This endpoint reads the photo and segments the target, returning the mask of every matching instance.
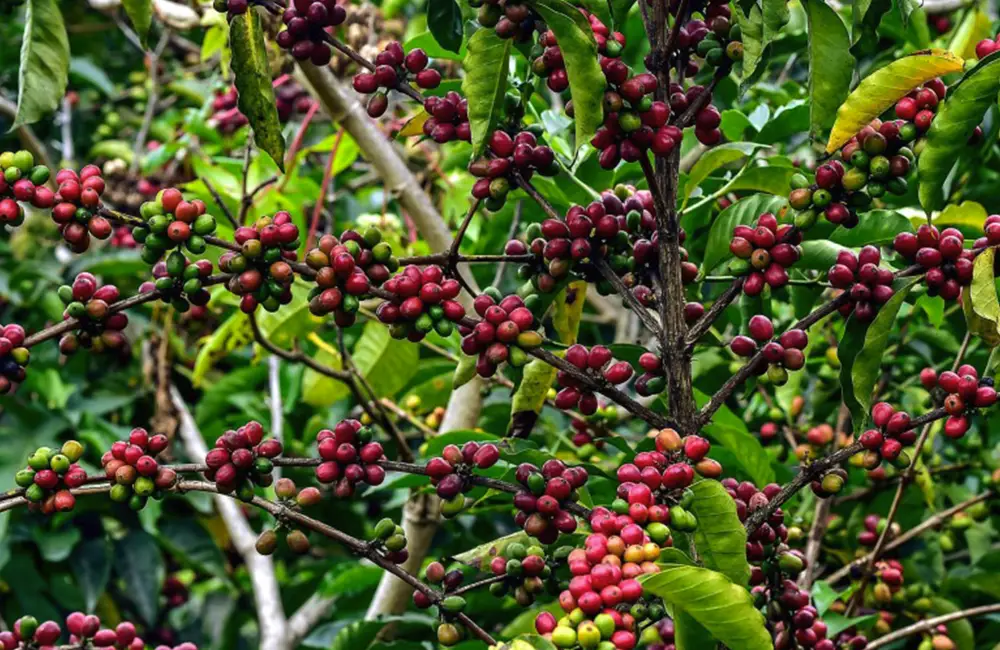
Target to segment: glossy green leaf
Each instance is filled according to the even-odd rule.
[[[839,15],[822,0],[808,0],[802,4],[807,11],[809,36],[809,79],[808,90],[810,113],[810,131],[815,135],[830,127],[836,118],[837,109],[849,94],[856,59],[850,53],[851,42],[847,29]]]
[[[837,111],[837,117],[826,146],[826,152],[831,153],[843,145],[874,118],[878,116],[913,89],[934,78],[962,70],[964,60],[945,50],[933,49],[917,52],[895,60],[866,77],[854,90]]]
[[[941,104],[926,136],[925,145],[918,158],[919,197],[921,206],[928,212],[943,206],[946,201],[945,190],[945,181],[962,154],[970,150],[967,142],[983,119],[988,109],[996,103],[1000,87],[1000,52],[994,52],[983,59],[958,82],[950,87],[946,99]]]
[[[714,172],[726,165],[736,162],[752,154],[759,149],[764,148],[764,145],[755,143],[734,142],[719,145],[710,149],[702,155],[689,172],[687,181],[684,186],[682,208],[686,206],[692,192],[706,179]]]
[[[980,337],[991,348],[1000,344],[1000,301],[997,294],[994,272],[995,249],[987,248],[976,257],[973,269],[973,277],[968,300],[963,297],[963,303],[970,303],[964,305],[970,332]]]
[[[745,91],[749,86],[762,76],[766,68],[772,44],[789,18],[789,13],[786,0],[761,0],[759,4],[755,3],[749,8],[749,13],[739,10],[735,12],[736,21],[741,27],[744,47],[743,66],[743,76],[740,90]]]
[[[407,341],[394,339],[390,336],[387,328],[376,322],[368,322],[351,352],[353,362],[358,371],[368,382],[378,397],[389,397],[404,388],[416,371],[419,360],[419,348]],[[314,406],[330,406],[350,393],[344,382],[321,374],[308,368],[303,374],[303,400]],[[337,350],[325,345],[320,347],[321,354],[316,356],[318,361],[337,368],[341,368],[341,359]],[[310,337],[315,344],[319,337]]]
[[[952,33],[951,39],[948,49],[964,59],[971,59],[976,58],[975,47],[981,39],[993,38],[992,21],[981,9],[975,8],[967,13]]]
[[[576,7],[565,0],[530,0],[529,4],[541,15],[547,26],[554,34],[563,56],[573,105],[577,149],[589,141],[603,120],[603,98],[607,81],[598,61],[597,46],[590,23]]]
[[[474,158],[479,156],[484,150],[489,135],[496,127],[502,114],[504,98],[507,86],[509,62],[513,39],[500,39],[492,28],[480,28],[472,36],[469,41],[463,67],[466,73],[462,83],[462,90],[467,99]]]
[[[613,20],[616,27],[620,29],[627,17],[630,11],[636,4],[636,0],[609,0]]]
[[[695,619],[682,610],[676,610],[674,614],[674,645],[676,650],[700,650],[717,648],[718,644],[714,640],[710,632]]]
[[[88,612],[94,611],[98,599],[104,592],[110,577],[112,562],[112,545],[102,536],[89,539],[83,542],[75,552],[74,560],[71,564],[74,576],[83,596]]]
[[[892,7],[892,0],[852,0],[852,13],[853,23],[852,32],[853,52],[860,55],[872,54],[877,42],[877,30],[882,19]]]
[[[713,637],[733,650],[771,650],[773,645],[762,615],[756,608],[748,591],[744,588],[735,584],[722,574],[705,568],[680,565],[666,565],[659,573],[640,577],[645,592],[660,597],[676,611],[682,611],[703,626]]]
[[[955,644],[958,650],[974,650],[976,646],[974,628],[968,619],[959,619],[946,624],[948,636]],[[957,612],[963,609],[951,601],[941,597],[932,597],[932,614],[941,615]]]
[[[161,585],[165,572],[163,559],[158,546],[152,536],[141,530],[132,530],[124,537],[116,542],[114,567],[117,575],[125,583],[125,592],[143,621],[148,624],[152,624],[157,620]]]
[[[871,405],[873,391],[880,375],[884,356],[897,314],[913,287],[920,283],[920,278],[910,281],[901,288],[881,307],[865,333],[863,344],[854,361],[851,371],[851,390],[863,412],[867,413]]]
[[[787,203],[784,197],[757,194],[738,201],[727,208],[718,216],[712,224],[707,241],[703,263],[703,268],[706,273],[710,272],[723,261],[732,257],[729,249],[734,227],[738,225],[755,223],[760,214],[768,212],[776,213]]]
[[[456,367],[452,383],[453,389],[457,389],[472,380],[476,375],[476,357],[462,354]]]
[[[893,241],[896,235],[902,232],[916,232],[909,219],[897,212],[890,210],[873,210],[859,215],[859,222],[857,226],[849,229],[839,225],[829,236],[829,240],[840,245],[852,248],[856,248],[868,245],[888,245]]]
[[[803,242],[800,248],[802,252],[800,260],[796,263],[795,268],[801,270],[813,270],[826,271],[836,263],[837,255],[847,248],[828,240],[812,240]]]
[[[747,533],[737,514],[735,502],[721,484],[714,480],[701,480],[691,486],[694,497],[689,509],[697,517],[699,524],[694,534],[695,545],[705,567],[721,573],[734,583],[743,586],[747,585],[750,575],[750,567],[746,558]]]
[[[148,47],[148,36],[153,14],[152,0],[122,0],[122,5],[131,22],[134,29],[143,47]]]
[[[429,0],[427,8],[427,24],[430,31],[439,45],[445,49],[456,53],[460,50],[463,39],[463,21],[461,11],[456,0]]]
[[[249,11],[244,14],[235,16],[230,25],[230,38],[233,57],[232,64],[238,96],[238,108],[247,118],[252,128],[256,145],[268,154],[279,169],[284,170],[285,144],[276,106],[276,102],[271,80],[271,71],[261,21],[257,11]]]
[[[69,44],[62,14],[56,0],[29,0],[26,6],[25,21],[20,53],[20,66],[18,76],[18,103],[12,129],[35,122],[58,108],[66,90],[69,66]]]
[[[770,457],[757,438],[748,431],[746,424],[724,404],[714,415],[711,421],[703,427],[701,433],[712,442],[721,446],[732,452],[742,470],[758,485],[765,485],[775,480]],[[696,405],[700,408],[709,402],[710,396],[696,389],[694,390]]]
[[[733,179],[726,187],[726,191],[738,192],[742,191],[761,192],[774,195],[788,195],[790,188],[791,177],[800,172],[795,167],[789,167],[768,165],[766,166],[749,167]]]

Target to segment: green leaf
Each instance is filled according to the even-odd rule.
[[[263,29],[258,13],[253,9],[233,18],[230,25],[230,37],[233,56],[232,64],[238,96],[238,108],[247,118],[252,128],[256,145],[268,154],[280,170],[284,171],[285,144],[277,111]]]
[[[714,172],[724,166],[732,163],[752,154],[766,145],[756,143],[734,142],[719,145],[709,150],[701,156],[696,164],[691,168],[687,181],[684,186],[682,208],[686,206],[691,193],[707,178]]]
[[[755,223],[759,215],[767,212],[776,213],[787,203],[784,197],[764,195],[753,195],[737,202],[725,209],[713,222],[708,236],[703,263],[703,269],[707,274],[723,261],[732,256],[729,249],[734,227],[738,225]]]
[[[873,245],[877,246],[890,244],[900,232],[916,232],[909,219],[897,212],[889,210],[873,210],[859,215],[859,225],[849,229],[839,225],[832,233],[829,238],[832,242],[848,247],[855,248],[867,245]]]
[[[478,157],[483,151],[489,136],[495,129],[502,113],[504,98],[507,86],[509,61],[512,45],[512,39],[501,39],[492,28],[480,28],[472,35],[467,46],[468,50],[463,62],[463,68],[466,74],[462,82],[462,90],[467,99],[473,151],[472,158]]]
[[[968,619],[960,619],[946,624],[947,628],[948,636],[955,644],[958,650],[972,650],[976,647],[974,630],[972,625]],[[949,600],[939,597],[932,597],[932,608],[931,612],[936,615],[941,615],[953,613],[963,609]]]
[[[963,304],[967,318],[969,331],[983,339],[986,344],[992,348],[1000,344],[1000,301],[997,294],[994,271],[995,248],[986,248],[975,258],[972,283],[969,293],[970,300],[963,299]]]
[[[928,212],[942,207],[946,201],[944,185],[947,178],[963,152],[968,151],[968,140],[991,106],[997,103],[997,96],[1000,91],[1000,52],[994,52],[981,60],[957,83],[949,87],[947,98],[941,104],[927,133],[925,145],[918,158],[919,197],[921,206]]]
[[[880,374],[884,356],[897,314],[908,296],[911,289],[919,283],[921,279],[914,279],[901,288],[881,307],[865,333],[863,344],[854,361],[851,371],[851,390],[863,412],[867,413],[871,405],[873,391]]]
[[[198,387],[215,363],[233,351],[246,345],[253,341],[253,334],[245,315],[240,312],[233,314],[219,326],[214,329],[211,334],[202,340],[196,358],[192,378],[194,385]]]
[[[735,501],[731,498],[725,488],[716,480],[701,480],[691,486],[694,498],[689,509],[697,517],[699,524],[694,534],[695,545],[706,568],[720,572],[737,585],[747,586],[750,575],[750,567],[746,558],[747,533],[737,514]]]
[[[104,592],[110,576],[112,560],[112,546],[103,536],[84,541],[75,552],[74,561],[71,565],[76,582],[82,593],[86,605],[85,610],[92,613],[99,598]]]
[[[609,0],[612,15],[615,26],[620,29],[624,24],[631,9],[636,4],[636,0]]]
[[[69,43],[61,11],[56,0],[29,0],[25,11],[25,23],[20,54],[20,65],[18,77],[18,100],[17,111],[11,129],[38,121],[45,115],[56,110],[65,94],[68,79],[69,61]]]
[[[503,555],[509,545],[515,543],[527,544],[531,538],[522,530],[509,535],[496,539],[454,556],[452,559],[468,566],[484,568],[488,565],[489,560],[498,555]]]
[[[840,369],[839,377],[841,388],[842,400],[850,410],[855,429],[859,429],[867,414],[856,398],[852,386],[852,373],[853,367],[864,341],[867,325],[855,319],[852,315],[847,321],[842,338],[837,346],[837,352]]]
[[[476,357],[462,354],[460,358],[453,377],[452,386],[453,390],[458,388],[466,384],[476,376]]]
[[[800,270],[817,270],[826,271],[836,263],[837,256],[847,248],[828,240],[814,240],[803,242],[801,246],[801,258],[796,264],[796,268]]]
[[[761,192],[774,195],[788,195],[792,176],[800,172],[795,167],[773,166],[763,166],[749,167],[733,179],[726,187],[726,191],[738,192],[743,191]]]
[[[977,8],[967,13],[962,21],[954,31],[948,49],[964,59],[976,59],[975,48],[980,39],[993,38],[992,21],[981,9]]]
[[[429,0],[427,11],[427,24],[430,31],[439,45],[452,52],[459,52],[463,39],[463,21],[460,8],[455,0]]]
[[[674,614],[674,645],[676,650],[700,650],[717,648],[718,644],[707,630],[693,618],[682,610],[676,610]]]
[[[463,40],[458,50],[453,52],[440,45],[434,36],[430,31],[427,31],[417,34],[404,43],[404,50],[408,52],[416,48],[421,48],[427,53],[429,57],[436,59],[443,59],[462,62],[467,52],[467,43]]]
[[[417,370],[419,359],[419,348],[408,341],[391,338],[387,328],[376,322],[370,322],[365,325],[362,335],[355,344],[351,356],[358,371],[368,382],[378,397],[391,396],[406,386]],[[308,368],[303,374],[303,400],[310,405],[319,407],[330,406],[351,393],[346,384]],[[341,363],[338,351],[325,345],[320,347],[320,354],[316,357],[319,362],[340,369]],[[313,342],[317,342],[317,337],[312,337]]]
[[[745,473],[758,485],[765,485],[775,480],[770,457],[757,438],[749,432],[744,422],[726,406],[722,406],[715,414],[710,422],[703,427],[702,432],[709,440],[730,450]],[[696,388],[694,391],[696,403],[699,408],[708,403],[710,397]]]
[[[69,75],[78,81],[82,80],[88,83],[110,97],[118,93],[106,71],[102,68],[97,66],[91,59],[87,58],[73,57],[70,62]]]
[[[809,78],[808,91],[810,111],[810,131],[815,135],[832,126],[839,106],[849,94],[856,59],[850,53],[851,42],[846,27],[839,15],[822,0],[808,0],[803,4],[808,17],[809,45]]]
[[[69,557],[80,540],[82,535],[80,529],[70,526],[64,526],[59,528],[48,530],[38,527],[32,529],[33,536],[42,558],[49,562],[61,562]]]
[[[154,538],[144,531],[135,529],[116,542],[114,567],[117,575],[122,579],[126,587],[125,592],[143,621],[148,624],[153,624],[157,619],[159,611],[159,600],[161,584],[164,576],[164,565],[162,556]]]
[[[645,592],[660,597],[676,611],[682,611],[700,624],[716,639],[734,650],[771,650],[773,645],[762,615],[755,607],[749,592],[744,588],[735,584],[722,574],[705,568],[680,565],[667,565],[658,573],[640,577]]]
[[[892,5],[892,0],[854,0],[852,11],[853,20],[852,39],[854,43],[853,52],[860,54],[871,54],[877,42],[877,30],[883,16],[888,13]]]
[[[748,14],[741,10],[736,11],[736,19],[741,28],[744,47],[743,66],[743,76],[740,87],[742,92],[759,79],[766,69],[772,43],[777,37],[781,29],[788,20],[789,14],[786,0],[761,0],[760,4],[754,3],[750,8]]]
[[[148,49],[148,37],[153,15],[152,0],[122,0],[122,4],[143,47]]]
[[[837,116],[825,149],[829,154],[839,148],[872,120],[916,87],[934,78],[962,70],[964,60],[940,48],[920,51],[898,59],[881,68],[864,79],[847,98],[837,111]]]
[[[564,59],[573,104],[577,150],[589,141],[603,120],[603,97],[607,82],[598,61],[597,46],[590,23],[576,7],[564,0],[530,0],[529,4],[541,15],[547,26],[554,34]]]

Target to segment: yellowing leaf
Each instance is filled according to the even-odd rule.
[[[962,70],[964,62],[962,58],[946,50],[933,49],[920,51],[897,60],[878,70],[864,79],[840,107],[826,147],[826,152],[831,153],[840,147],[871,121],[916,87],[934,78]]]
[[[423,135],[423,127],[424,125],[430,117],[426,111],[421,111],[421,112],[409,120],[397,134],[400,137],[410,137]]]
[[[995,284],[994,267],[995,249],[988,248],[978,255],[974,263],[973,278],[967,300],[963,295],[963,304],[970,331],[980,337],[992,348],[1000,344],[1000,305]]]

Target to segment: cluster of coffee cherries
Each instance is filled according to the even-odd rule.
[[[547,563],[544,551],[539,545],[526,546],[516,542],[506,546],[502,555],[497,555],[490,560],[489,571],[496,577],[503,576],[504,580],[490,584],[490,594],[499,598],[511,593],[518,606],[527,607],[533,604],[538,594],[547,588],[547,583],[553,575],[553,567]],[[571,547],[561,547],[556,549],[555,557],[571,553]]]
[[[761,294],[767,285],[776,290],[786,285],[789,279],[787,269],[801,257],[799,246],[803,236],[790,224],[779,225],[776,216],[770,213],[765,213],[759,216],[755,226],[739,225],[735,227],[729,249],[737,259],[730,261],[729,269],[735,275],[746,275],[742,291],[749,296],[756,296]]]
[[[471,490],[474,486],[470,479],[475,469],[485,470],[496,464],[500,457],[499,447],[491,443],[483,444],[473,441],[468,441],[461,448],[451,443],[442,449],[441,456],[431,458],[426,467],[426,473],[430,478],[431,484],[435,486],[437,495],[442,499],[442,514],[447,517],[455,516],[462,511],[465,501],[463,494]]]
[[[783,385],[787,380],[787,370],[800,370],[806,364],[804,351],[808,343],[808,337],[805,331],[800,329],[792,329],[785,332],[775,341],[770,340],[774,337],[774,325],[768,317],[759,314],[752,317],[748,324],[748,335],[738,335],[730,343],[730,349],[739,356],[749,358],[757,355],[760,344],[761,358],[753,370],[759,375],[766,374],[769,381],[776,385]]]
[[[393,297],[381,303],[375,311],[380,321],[388,325],[391,337],[398,339],[407,339],[414,342],[420,341],[433,330],[442,336],[449,336],[454,330],[455,324],[460,322],[466,315],[465,308],[455,299],[461,291],[461,284],[455,278],[446,278],[443,269],[437,265],[429,265],[423,268],[409,264],[398,274],[385,282],[384,288]]]
[[[656,395],[662,392],[665,388],[665,374],[661,359],[657,354],[650,352],[646,352],[639,356],[638,362],[640,367],[644,372],[636,380],[634,386],[637,393],[641,396],[647,396]]]
[[[975,253],[964,248],[964,235],[957,228],[946,228],[940,231],[934,225],[922,224],[915,233],[909,232],[899,233],[895,238],[893,244],[895,251],[908,261],[916,263],[926,270],[925,281],[930,295],[939,295],[946,300],[957,300],[961,295],[962,287],[970,285],[972,278]]]
[[[226,284],[229,291],[240,297],[240,309],[245,313],[252,313],[259,306],[270,312],[277,311],[281,305],[287,304],[292,300],[291,286],[294,279],[294,272],[288,261],[294,261],[299,243],[299,229],[292,221],[289,212],[279,211],[272,217],[261,217],[251,226],[238,227],[234,234],[234,240],[241,248],[240,252],[226,251],[219,259],[219,269],[234,274]]]
[[[885,402],[879,402],[871,408],[871,421],[874,427],[862,433],[858,440],[866,451],[861,464],[868,470],[873,470],[878,467],[883,459],[900,467],[909,466],[910,459],[903,449],[916,441],[917,433],[912,427],[910,415],[905,411],[897,410],[891,405]]]
[[[424,107],[429,116],[422,126],[423,134],[429,137],[439,144],[443,144],[454,140],[471,141],[471,131],[467,109],[467,100],[455,91],[450,91],[441,96],[429,96],[424,101]]]
[[[546,83],[549,89],[558,94],[565,91],[570,87],[563,54],[556,40],[555,34],[549,29],[539,34],[538,42],[542,49],[542,53],[532,61],[532,71],[537,75],[546,79]],[[599,54],[603,57],[617,58],[625,47],[625,36],[619,32],[612,33],[595,15],[582,11],[589,21],[592,32],[597,42]]]
[[[892,284],[894,277],[891,270],[878,267],[881,261],[881,253],[878,247],[869,245],[862,248],[858,255],[849,250],[840,251],[836,263],[828,270],[828,278],[832,286],[845,292],[848,300],[838,309],[845,318],[853,313],[855,318],[862,322],[870,322],[874,319],[879,307],[890,299],[893,294]]]
[[[890,524],[887,519],[876,514],[868,514],[863,521],[863,529],[858,533],[857,540],[860,545],[865,547],[872,548],[876,545],[879,538]],[[890,528],[889,539],[898,536],[901,531],[901,528],[898,522],[893,522]]]
[[[112,223],[99,213],[101,206],[101,197],[105,190],[105,183],[102,177],[100,168],[94,165],[86,165],[79,173],[70,169],[63,169],[58,172],[55,179],[58,186],[51,214],[53,221],[58,225],[61,235],[74,252],[81,253],[89,248],[91,235],[101,240],[106,239],[111,235],[113,228]]]
[[[872,588],[871,597],[875,605],[884,607],[893,603],[893,596],[902,589],[904,581],[904,566],[897,560],[889,559],[881,560],[875,564],[875,580]]]
[[[946,419],[943,430],[945,435],[954,439],[963,437],[970,427],[970,418],[975,409],[991,407],[997,400],[997,393],[993,385],[994,381],[991,377],[980,378],[976,369],[972,365],[964,364],[955,371],[946,371],[938,374],[931,368],[925,368],[920,374],[920,381],[930,391],[935,385],[945,393],[943,406],[949,417]]]
[[[679,128],[668,124],[672,109],[668,103],[652,100],[659,83],[656,76],[647,72],[631,76],[628,66],[618,58],[604,57],[601,61],[601,66],[611,88],[605,91],[604,100],[605,120],[592,138],[590,143],[600,152],[598,162],[604,169],[613,169],[620,161],[635,162],[650,149],[657,155],[666,156],[679,145],[683,134]]]
[[[20,204],[21,202],[28,203],[39,209],[47,209],[52,207],[55,201],[54,195],[45,185],[51,175],[49,169],[42,165],[35,166],[33,156],[29,151],[22,150],[15,152],[6,151],[0,154],[0,223],[16,227],[23,223],[24,211]]]
[[[637,524],[665,523],[682,532],[692,532],[699,526],[696,516],[687,510],[694,495],[687,489],[694,481],[696,474],[710,478],[719,478],[723,469],[718,462],[707,457],[711,447],[709,440],[696,435],[680,436],[675,429],[665,428],[655,434],[656,451],[639,452],[630,463],[623,464],[617,471],[618,486],[612,508],[618,515],[626,515]]]
[[[567,467],[562,461],[552,459],[545,462],[540,470],[534,464],[522,463],[515,472],[515,479],[523,488],[512,498],[516,510],[515,523],[520,526],[530,535],[544,544],[554,543],[560,533],[566,534],[573,533],[577,528],[576,518],[567,508],[568,504],[576,499],[577,491],[587,482],[588,474],[583,467]]]
[[[209,124],[213,125],[223,134],[228,135],[233,133],[249,123],[248,118],[238,109],[238,93],[234,86],[216,89],[212,104],[213,115],[209,118]]]
[[[463,611],[467,604],[465,598],[458,594],[453,593],[460,587],[464,579],[464,573],[459,569],[448,571],[441,562],[436,561],[429,563],[425,570],[425,578],[428,584],[441,586],[443,594],[437,604],[441,620],[437,629],[438,642],[443,646],[448,647],[455,645],[465,638],[464,626],[458,625],[452,622],[452,616]],[[413,595],[413,602],[418,609],[427,609],[435,604],[427,594],[422,591],[415,591]]]
[[[549,612],[543,612],[535,618],[535,629],[559,648],[581,647],[586,648],[604,647],[619,650],[630,650],[637,645],[639,624],[648,620],[657,620],[666,614],[662,604],[656,599],[644,599],[639,576],[660,571],[656,563],[667,534],[658,542],[638,525],[630,522],[619,528],[615,525],[619,518],[604,507],[593,509],[591,518],[593,533],[586,538],[583,548],[574,549],[569,553],[567,561],[571,576],[568,586],[558,597],[559,604],[566,615],[559,619]]]
[[[25,339],[25,332],[22,326],[15,324],[5,325],[0,325],[0,394],[6,394],[12,389],[14,384],[22,382],[25,377],[25,368],[30,359],[30,352],[28,348],[23,346]]]
[[[339,238],[326,234],[319,239],[318,246],[306,253],[305,263],[316,272],[316,285],[309,294],[309,308],[311,313],[320,316],[332,313],[338,326],[347,327],[355,322],[360,298],[368,293],[372,286],[381,286],[399,266],[389,243],[382,240],[382,233],[378,228],[370,227],[362,235],[353,230],[345,230]]]
[[[114,228],[109,244],[115,248],[132,249],[136,248],[138,244],[132,235],[132,231],[131,227],[122,225]]]
[[[508,194],[516,185],[518,177],[527,182],[535,172],[545,176],[552,176],[558,173],[559,169],[552,149],[545,145],[540,145],[536,136],[531,131],[523,130],[512,135],[505,130],[497,130],[492,133],[487,144],[489,155],[472,161],[469,166],[469,171],[478,179],[472,189],[472,196],[477,199],[484,200],[486,209],[496,211],[502,208]]]
[[[650,629],[655,629],[658,638],[647,646],[648,650],[676,650],[675,639],[675,628],[673,620],[668,617],[664,617]]]
[[[180,190],[173,188],[167,188],[158,192],[154,200],[145,202],[140,206],[140,214],[146,223],[133,229],[132,234],[134,240],[144,245],[141,251],[142,259],[151,264],[159,260],[166,251],[183,246],[193,254],[202,254],[206,248],[205,237],[216,231],[216,222],[214,217],[206,213],[208,207],[200,200],[185,201]]]
[[[118,624],[115,629],[102,628],[100,619],[94,615],[87,615],[81,612],[73,612],[66,617],[65,626],[70,635],[70,642],[76,647],[112,648],[116,650],[144,650],[147,646],[137,634],[134,624],[126,621]],[[56,621],[39,622],[34,616],[23,616],[14,622],[12,631],[0,631],[0,650],[48,650],[57,646],[62,635],[62,628]],[[172,647],[164,645],[156,646],[155,650],[197,650],[197,645],[186,642]]]
[[[39,447],[28,457],[26,466],[15,474],[15,483],[24,490],[24,497],[28,500],[30,508],[48,514],[72,510],[75,505],[75,496],[69,491],[83,485],[87,478],[85,470],[76,463],[84,453],[84,445],[74,440],[66,441],[58,451],[47,447]]]
[[[391,518],[384,518],[376,523],[372,536],[369,541],[373,548],[381,552],[385,558],[396,564],[402,564],[410,558],[407,548],[407,541],[403,527],[397,524]]]
[[[307,553],[311,546],[307,534],[300,530],[287,527],[288,523],[279,521],[277,529],[265,529],[259,534],[255,543],[255,550],[262,555],[271,555],[277,550],[278,540],[278,530],[288,528],[285,534],[285,540],[288,547],[292,552],[301,555]],[[279,502],[286,508],[297,511],[316,504],[322,500],[322,495],[318,488],[310,486],[300,490],[292,480],[286,477],[277,480],[274,484],[275,494]]]
[[[693,47],[698,55],[702,57],[709,66],[721,67],[743,59],[743,49],[741,27],[737,24],[731,24],[731,14],[728,4],[714,3],[709,5],[705,13],[705,20],[695,19],[688,22],[683,28],[687,35],[687,42],[679,35],[679,46],[688,48]]]
[[[213,0],[213,9],[220,13],[226,13],[227,19],[231,21],[234,17],[245,14],[248,10],[250,6],[250,0]]]
[[[585,418],[573,418],[571,422],[571,440],[577,448],[578,458],[588,458],[598,451],[604,449],[606,439],[610,436],[614,426],[618,421],[617,409],[613,406],[609,407],[605,404],[600,406],[594,414]]]
[[[332,58],[332,52],[328,42],[329,36],[328,29],[342,24],[347,18],[346,9],[335,0],[294,0],[283,13],[282,18],[286,28],[276,36],[276,41],[281,48],[289,51],[294,58],[300,61],[309,60],[316,66],[326,66]]]
[[[540,19],[531,8],[529,4],[520,0],[470,0],[470,6],[477,9],[477,21],[484,27],[492,27],[501,39],[513,39],[517,42],[529,43],[536,29],[541,23]]]
[[[264,430],[261,424],[255,421],[251,421],[235,430],[229,430],[217,439],[214,448],[206,454],[205,462],[208,468],[204,474],[206,479],[215,483],[219,492],[226,494],[235,493],[238,498],[248,502],[253,499],[255,485],[266,487],[273,483],[273,459],[282,452],[282,443],[274,439],[264,439]]]
[[[428,67],[429,57],[422,48],[416,48],[405,54],[402,45],[397,41],[390,41],[375,57],[375,69],[371,72],[360,72],[353,77],[353,87],[357,92],[371,96],[367,103],[366,109],[370,117],[377,118],[384,114],[388,106],[387,92],[407,83],[411,76],[415,84],[422,89],[435,89],[441,84],[441,74],[437,70]]]
[[[165,600],[165,604],[168,609],[176,609],[188,602],[190,595],[190,591],[187,585],[176,575],[168,575],[165,578],[160,591]]]
[[[787,545],[789,534],[784,522],[784,512],[778,507],[747,539],[747,559],[751,566],[750,586],[758,607],[764,607],[775,636],[774,643],[776,649],[789,650],[796,648],[817,648],[821,650],[834,650],[838,647],[827,637],[827,625],[819,619],[818,611],[811,603],[809,592],[796,586],[795,579],[806,566],[806,560],[803,554]],[[736,504],[737,515],[742,523],[754,512],[767,506],[782,488],[776,484],[768,484],[762,491],[749,481],[740,482],[728,477],[721,483]]]
[[[113,444],[110,450],[103,455],[101,461],[105,474],[114,483],[108,496],[117,503],[127,503],[131,509],[138,511],[144,507],[150,497],[161,498],[164,491],[174,486],[177,480],[177,474],[173,469],[159,465],[155,457],[168,446],[168,438],[162,434],[150,435],[144,428],[135,428],[130,433],[127,441],[118,441]]]
[[[895,111],[896,117],[910,124],[915,128],[915,132],[905,131],[900,126],[900,134],[907,142],[914,139],[928,130],[935,116],[938,105],[946,97],[947,87],[939,77],[926,82],[922,87],[914,88],[904,97],[896,102]]]
[[[810,488],[815,495],[820,498],[828,498],[837,494],[841,491],[848,477],[847,472],[841,468],[835,468],[826,473],[820,478],[811,481]]]
[[[210,299],[210,294],[204,285],[213,270],[210,260],[203,259],[192,262],[178,249],[168,255],[166,259],[156,263],[152,270],[154,281],[143,283],[140,287],[140,292],[159,291],[162,300],[169,303],[176,310],[181,313],[188,312],[192,305],[198,308],[204,308]]]
[[[589,378],[594,383],[599,382],[601,378],[613,385],[621,384],[629,380],[634,372],[633,367],[627,361],[615,361],[609,348],[599,345],[588,350],[584,345],[576,344],[566,350],[565,359]],[[558,408],[566,410],[577,408],[584,415],[591,415],[597,411],[598,400],[591,388],[592,384],[582,380],[567,371],[561,370],[557,374],[557,381],[562,388],[556,395],[555,404]]]
[[[128,345],[123,332],[128,323],[127,315],[123,312],[111,312],[111,305],[117,301],[120,295],[119,291],[115,285],[107,285],[99,286],[95,277],[87,272],[82,272],[76,277],[71,285],[62,285],[58,291],[59,297],[66,306],[63,315],[64,320],[76,319],[75,331],[66,334],[59,340],[59,348],[62,354],[71,355],[81,347],[97,352],[108,350],[122,350]]]
[[[542,336],[533,329],[536,325],[535,316],[521,298],[514,294],[504,297],[492,286],[475,298],[473,305],[475,312],[483,318],[471,328],[464,325],[459,327],[462,335],[461,350],[469,356],[477,356],[476,373],[485,378],[493,376],[500,365],[506,362],[515,367],[523,366],[529,360],[527,351],[542,346]]]
[[[322,461],[316,468],[315,473],[318,480],[324,484],[336,483],[334,494],[339,498],[347,498],[354,494],[357,484],[364,483],[373,486],[381,484],[385,478],[385,470],[378,464],[386,458],[381,444],[373,440],[373,431],[356,419],[346,419],[339,422],[333,430],[325,429],[320,431],[317,436],[317,444],[319,456]]]

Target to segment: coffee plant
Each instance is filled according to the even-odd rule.
[[[1000,38],[995,7],[988,2],[781,0],[429,0],[409,3],[336,0],[0,0],[0,48],[11,74],[0,75],[0,528],[0,650],[231,650],[488,648],[498,650],[976,650],[1000,647],[1000,447],[988,433],[1000,425],[995,380],[1000,362],[1000,199]]]

